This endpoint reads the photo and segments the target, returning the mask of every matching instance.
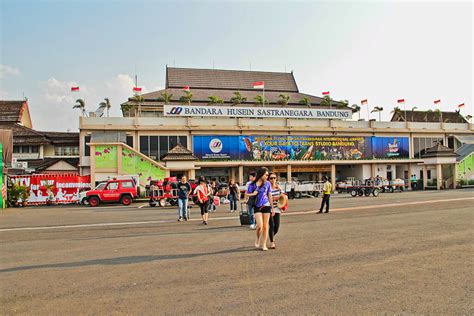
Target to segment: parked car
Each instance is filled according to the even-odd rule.
[[[79,192],[78,203],[82,205],[89,205],[87,194],[87,192],[88,192],[92,191],[90,190],[85,189],[84,191]],[[93,189],[92,190],[99,190],[103,188],[107,182],[101,182]]]
[[[100,203],[115,202],[115,203],[119,202],[125,205],[130,205],[135,197],[137,199],[137,189],[135,181],[132,179],[113,179],[106,182],[102,188],[92,190],[87,192],[86,195],[90,206],[95,207],[99,205]]]

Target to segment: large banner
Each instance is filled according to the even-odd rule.
[[[332,109],[320,109],[294,108],[246,107],[222,106],[217,107],[211,106],[186,106],[164,105],[164,115],[168,116],[191,117],[195,116],[204,117],[239,117],[262,118],[294,118],[317,119],[348,119],[352,118],[352,110]]]
[[[51,198],[51,202],[64,204],[69,203],[74,203],[78,201],[78,194],[81,189],[86,189],[90,188],[90,176],[81,176],[70,174],[38,174],[34,175],[11,176],[12,182],[22,186],[27,186],[29,189],[29,197],[28,202],[32,204],[45,204],[49,195]],[[49,192],[46,185],[51,186]]]
[[[409,142],[407,137],[374,137],[336,136],[248,136],[241,135],[237,136],[219,136],[207,135],[205,136],[193,136],[193,151],[195,156],[202,160],[254,160],[261,161],[296,160],[346,160],[402,158],[409,158]]]

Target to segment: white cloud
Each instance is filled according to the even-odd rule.
[[[3,78],[11,75],[14,76],[20,75],[20,73],[19,69],[7,65],[1,64],[0,65],[0,78]]]
[[[77,83],[73,81],[68,82],[64,81],[60,81],[53,77],[52,77],[47,80],[40,83],[41,88],[43,91],[42,96],[48,101],[56,103],[67,103],[72,104],[76,98],[71,92],[70,89],[73,86],[77,86]],[[85,87],[80,89],[83,91]]]
[[[112,106],[110,113],[110,116],[122,116],[120,108],[120,104],[124,102],[133,95],[133,87],[135,87],[135,83],[133,77],[127,74],[119,74],[111,80],[105,82],[107,96],[103,96],[109,98],[111,102]],[[142,93],[147,93],[148,89],[144,85],[139,85],[142,89]]]

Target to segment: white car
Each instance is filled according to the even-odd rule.
[[[80,191],[78,199],[78,203],[82,205],[89,205],[88,199],[86,195],[87,193],[88,192],[92,190],[86,190],[81,192]],[[107,182],[102,182],[98,184],[94,189],[95,190],[101,189],[105,186]]]

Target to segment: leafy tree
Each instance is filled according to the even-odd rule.
[[[214,105],[223,104],[224,100],[221,98],[217,96],[212,96],[208,97],[210,101],[209,100],[208,105]]]
[[[379,123],[381,120],[381,112],[383,111],[383,107],[380,107],[376,106],[371,112],[371,113],[378,112],[379,114]]]
[[[167,105],[171,102],[173,95],[174,94],[168,94],[166,91],[160,94],[160,100],[164,102],[165,105]]]
[[[231,102],[233,106],[237,106],[247,101],[247,97],[243,96],[242,95],[240,92],[233,92],[234,96],[232,98],[231,96],[230,102]]]
[[[269,103],[268,99],[264,98],[262,95],[258,95],[253,99],[255,100],[257,105],[259,105],[264,106],[269,104]]]
[[[360,114],[361,108],[358,104],[354,104],[350,107],[352,108],[352,112],[354,113],[358,113],[358,118],[360,121]]]
[[[193,95],[191,91],[184,91],[185,95],[184,95],[180,98],[180,102],[184,105],[191,105],[193,97]]]
[[[111,104],[109,98],[105,98],[104,101],[99,104],[99,107],[103,109],[105,108],[107,111],[107,117],[109,117],[109,109],[111,108]]]
[[[436,120],[437,118],[439,122],[440,121],[441,115],[442,115],[440,109],[436,109],[432,112],[434,113],[434,117]]]
[[[73,107],[73,109],[80,109],[82,113],[82,116],[85,116],[86,114],[85,105],[85,101],[82,99],[78,99],[77,98],[76,103]]]
[[[282,106],[287,106],[289,102],[290,98],[290,96],[286,94],[280,94],[279,97],[279,99],[277,103]]]
[[[309,107],[311,107],[311,103],[309,99],[310,98],[305,97],[298,101],[299,104]]]
[[[333,99],[330,99],[332,98],[328,95],[325,95],[320,103],[320,106],[329,107],[331,107],[333,103]]]
[[[403,114],[402,109],[401,111],[400,107],[396,106],[390,113],[393,113],[394,115],[398,115],[401,119],[405,121],[405,119],[402,114]]]

